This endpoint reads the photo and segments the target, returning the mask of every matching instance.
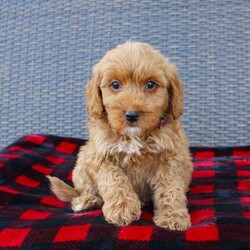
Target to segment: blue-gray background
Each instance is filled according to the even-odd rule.
[[[162,1],[114,0],[76,1],[0,0],[0,149],[20,136],[32,133],[50,133],[60,135],[87,138],[84,92],[85,85],[90,76],[92,66],[111,48],[130,39],[150,43],[168,57],[178,67],[180,77],[184,83],[186,93],[184,124],[192,146],[246,145],[250,143],[250,0],[244,0],[216,0],[198,1],[194,0]]]

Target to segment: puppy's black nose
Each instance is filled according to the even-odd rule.
[[[129,111],[125,113],[126,119],[126,120],[130,122],[134,122],[138,121],[139,117],[139,112],[137,111]]]

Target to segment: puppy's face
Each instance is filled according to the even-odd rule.
[[[99,63],[94,67],[92,80],[87,84],[87,107],[90,115],[96,118],[100,118],[107,115],[110,126],[119,133],[129,136],[140,136],[156,128],[162,115],[172,115],[174,119],[178,118],[183,112],[183,94],[182,87],[177,75],[175,67],[168,62],[160,53],[146,44],[129,42],[118,46],[113,50],[109,51]]]

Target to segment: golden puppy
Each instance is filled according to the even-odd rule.
[[[89,134],[89,142],[80,148],[76,165],[73,172],[74,189],[55,177],[49,177],[52,190],[59,199],[71,203],[72,209],[76,212],[91,208],[102,207],[103,213],[107,222],[119,225],[127,225],[134,221],[139,219],[141,212],[141,207],[152,200],[154,205],[154,221],[156,225],[175,230],[185,230],[191,225],[190,218],[186,205],[187,201],[186,194],[191,178],[193,167],[189,151],[189,145],[179,117],[183,114],[183,101],[184,97],[182,84],[178,77],[176,68],[157,51],[147,44],[141,43],[127,42],[108,52],[101,61],[94,66],[92,78],[87,85],[87,109],[90,119],[88,124]]]

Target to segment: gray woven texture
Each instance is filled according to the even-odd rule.
[[[250,144],[250,0],[225,1],[211,0],[204,1],[186,0],[174,1],[122,0],[72,1],[0,0],[0,147],[4,147],[20,136],[32,133],[49,133],[66,136],[88,138],[86,127],[87,116],[85,110],[84,91],[85,85],[90,76],[92,66],[111,48],[130,39],[150,43],[168,57],[178,67],[180,77],[184,83],[186,93],[184,124],[192,146],[202,146],[241,145]]]

